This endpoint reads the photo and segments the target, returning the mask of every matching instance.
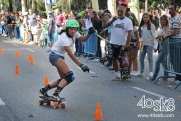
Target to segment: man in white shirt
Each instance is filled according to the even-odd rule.
[[[174,36],[181,36],[181,17],[177,12],[177,5],[175,4],[170,4],[169,7],[169,13],[171,16],[169,27],[169,34],[166,36],[165,35],[165,39],[167,37]],[[171,84],[175,84],[179,83],[179,82],[181,79],[181,75],[177,75],[176,73],[176,77],[175,79],[170,81]],[[172,57],[176,54],[172,51],[170,51],[171,61],[172,65],[174,63],[173,60],[174,57]],[[181,55],[175,55],[179,57]],[[177,70],[175,67],[174,70]]]
[[[110,55],[113,59],[113,65],[116,75],[116,77],[112,80],[120,80],[120,75],[118,63],[118,59],[121,49],[123,50],[128,47],[129,47],[129,43],[130,41],[133,28],[132,21],[128,18],[125,16],[126,8],[125,6],[120,5],[117,9],[117,13],[119,18],[113,17],[106,23],[106,26],[110,26],[112,27],[111,38],[110,42],[112,51],[111,55]]]

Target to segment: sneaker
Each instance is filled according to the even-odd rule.
[[[7,41],[9,41],[14,40],[12,38],[8,38]]]
[[[116,77],[111,80],[114,81],[122,79],[121,78],[121,76],[120,78],[117,74]]]
[[[112,65],[108,63],[108,64],[105,65],[106,67],[110,67]]]
[[[135,72],[134,76],[144,76],[144,73],[141,73],[140,71],[136,73]]]
[[[153,77],[153,73],[151,71],[149,74],[150,77]]]
[[[97,62],[100,60],[98,59],[94,58],[96,59],[94,59],[91,61]]]
[[[35,42],[31,41],[27,44],[31,44],[29,45],[35,44],[33,43]]]
[[[151,81],[155,81],[156,79],[156,77],[149,77],[150,82]]]
[[[47,91],[44,90],[44,88],[41,88],[39,91],[40,94],[44,96],[48,97]]]
[[[134,72],[136,71],[131,71],[130,74],[131,75],[137,74]]]
[[[113,66],[109,66],[108,69],[110,70],[114,70]]]
[[[51,96],[52,100],[60,100],[61,99],[58,94],[55,93]]]

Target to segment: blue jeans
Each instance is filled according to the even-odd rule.
[[[16,39],[20,39],[20,30],[19,26],[15,26],[14,29],[14,38]]]
[[[140,53],[139,59],[140,63],[140,72],[143,73],[144,71],[144,62],[145,56],[147,53],[149,64],[149,72],[153,72],[153,46],[149,46],[145,45],[143,48],[143,51],[141,52]]]
[[[163,51],[162,51],[158,53],[157,60],[155,62],[155,68],[153,76],[154,77],[156,78],[159,72],[160,68],[160,66],[161,62],[163,67],[164,55]],[[166,72],[164,72],[164,76],[166,76]]]

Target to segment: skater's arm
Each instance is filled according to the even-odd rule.
[[[88,34],[84,36],[81,36],[77,39],[83,42],[85,42],[87,39],[88,41],[88,39],[90,36],[90,34]]]
[[[65,49],[71,59],[79,66],[82,64],[72,52],[71,48],[69,47],[71,46],[64,46]]]

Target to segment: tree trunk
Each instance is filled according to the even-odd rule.
[[[116,15],[117,15],[116,8],[116,0],[108,0],[107,2],[108,10],[110,10],[110,11],[113,16]]]
[[[34,12],[35,10],[35,2],[36,1],[32,0],[32,6],[31,7]]]
[[[98,0],[92,0],[92,4],[93,10],[97,12],[99,9]]]
[[[64,11],[68,12],[68,8],[69,4],[68,0],[62,0],[62,13]]]
[[[145,0],[145,12],[148,12],[148,0]]]
[[[9,1],[9,11],[12,12],[13,12],[13,3],[12,2],[14,1],[10,0]]]
[[[51,11],[51,5],[47,5],[45,4],[46,11],[47,19],[49,19],[48,14],[47,14],[50,9]]]
[[[139,0],[133,0],[133,4],[132,11],[135,15],[139,22],[140,19],[139,18],[139,9],[140,11],[139,6]]]
[[[23,0],[21,1],[22,7],[22,13],[25,13],[27,10],[27,0]]]

